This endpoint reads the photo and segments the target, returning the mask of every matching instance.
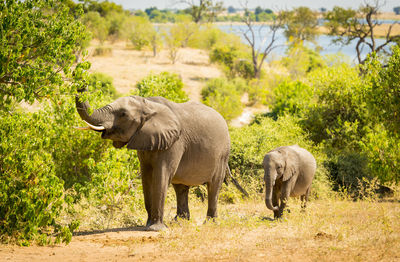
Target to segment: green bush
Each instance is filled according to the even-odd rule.
[[[52,96],[52,101],[42,106],[45,108],[35,113],[27,113],[20,111],[16,111],[10,114],[4,113],[0,115],[0,134],[2,138],[0,143],[0,232],[2,241],[12,238],[25,245],[32,240],[37,240],[41,244],[63,241],[68,243],[71,238],[71,233],[79,223],[73,220],[62,222],[59,217],[61,213],[66,212],[65,207],[72,204],[82,198],[84,193],[88,192],[87,188],[93,181],[93,165],[103,163],[103,153],[107,148],[111,147],[111,143],[102,140],[96,132],[77,130],[71,127],[83,125],[75,109],[74,96]],[[99,106],[100,101],[109,101],[113,99],[102,95],[101,89],[92,93],[96,98],[91,104],[95,107]],[[73,189],[77,190],[77,195],[70,195],[67,190]],[[108,162],[109,165],[115,165],[115,161]],[[92,92],[92,86],[88,92]]]
[[[225,79],[221,78],[215,78],[217,79],[212,79],[207,82],[206,87],[203,88],[201,92],[202,98],[202,102],[207,105],[213,108],[221,114],[226,120],[230,120],[236,117],[241,114],[243,106],[241,102],[241,94],[244,90],[237,90],[242,85],[238,85],[233,81],[229,81]]]
[[[287,68],[290,74],[292,79],[299,79],[306,76],[309,73],[317,69],[326,67],[325,63],[319,52],[311,49],[303,45],[303,43],[298,44],[291,44],[286,52],[286,56],[281,59],[281,63]]]
[[[254,69],[252,64],[247,58],[246,54],[240,50],[238,46],[232,45],[218,45],[213,48],[210,53],[210,63],[217,63],[222,66],[225,73],[228,78],[242,77],[246,79],[251,79],[254,74]]]
[[[400,140],[398,137],[392,136],[390,131],[386,130],[384,124],[377,124],[371,131],[367,133],[360,143],[361,150],[368,158],[368,166],[370,177],[378,178],[380,183],[393,183],[391,182],[400,183],[400,174],[398,168],[400,164],[400,155],[398,151],[400,147]]]
[[[12,237],[24,245],[28,245],[30,240],[40,239],[46,243],[51,240],[45,236],[53,234],[57,235],[56,242],[63,241],[68,243],[71,238],[71,232],[74,228],[65,227],[56,221],[62,209],[63,202],[63,181],[58,177],[56,164],[49,149],[54,146],[48,131],[51,127],[41,113],[15,113],[11,115],[6,114],[1,116],[0,127],[0,169],[0,236],[0,240],[6,241],[8,237]]]
[[[294,115],[300,116],[304,111],[310,104],[313,96],[313,90],[310,86],[299,81],[287,82],[289,81],[285,81],[280,83],[277,87],[273,89],[273,102],[271,106],[271,115],[275,118],[283,115],[287,113]]]
[[[316,101],[306,109],[304,113],[305,117],[302,125],[310,132],[311,139],[316,143],[321,143],[323,140],[325,144],[337,149],[355,150],[359,148],[358,141],[367,133],[370,124],[368,108],[363,95],[366,88],[365,84],[359,74],[358,70],[347,65],[343,64],[335,67],[317,70],[310,74],[308,80],[311,86],[315,91]]]
[[[118,97],[118,94],[113,84],[113,78],[110,76],[106,74],[98,72],[97,72],[90,74],[88,78],[88,84],[96,89],[96,90],[101,91],[102,95],[106,97],[112,98],[114,99]]]
[[[331,191],[331,185],[326,171],[323,164],[326,160],[326,156],[320,147],[316,147],[308,140],[307,136],[298,123],[298,119],[288,115],[277,118],[279,119],[275,121],[271,118],[257,117],[253,124],[240,128],[231,128],[230,132],[231,138],[231,151],[229,165],[232,169],[237,171],[240,175],[241,180],[245,181],[245,185],[254,185],[253,191],[261,192],[263,188],[263,170],[262,165],[263,159],[266,153],[275,148],[280,146],[296,144],[308,150],[313,154],[317,161],[317,170],[316,177],[313,183],[313,195],[317,197],[327,197]]]
[[[93,56],[110,56],[112,53],[112,49],[108,47],[99,46],[101,47],[96,47],[94,50]]]
[[[133,93],[134,95],[138,95],[143,97],[160,96],[171,100],[175,102],[180,103],[185,102],[189,100],[187,94],[182,90],[183,86],[182,81],[178,75],[171,73],[163,72],[157,75],[151,74],[140,81],[136,84],[137,89]]]

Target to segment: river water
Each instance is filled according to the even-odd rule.
[[[332,43],[334,36],[323,35],[319,35],[316,39],[316,45],[320,47],[320,53],[323,55],[330,54],[334,54],[341,53],[349,57],[353,62],[357,62],[357,56],[355,47],[356,45],[356,41],[352,41],[349,45],[344,46],[338,43]],[[254,25],[253,29],[256,35],[256,48],[259,48],[264,42],[264,46],[268,44],[271,37],[271,33],[268,26],[264,25]],[[276,44],[278,47],[273,50],[270,56],[275,58],[284,55],[287,48],[286,38],[283,33],[283,30],[278,30],[276,37]],[[217,25],[222,31],[239,35],[244,43],[248,44],[244,37],[247,27],[246,25]],[[370,49],[366,47],[364,47],[361,53],[364,58],[368,52],[369,53]],[[379,45],[384,43],[385,39],[376,39],[376,44]],[[315,47],[315,45],[311,43],[306,44],[312,47]]]

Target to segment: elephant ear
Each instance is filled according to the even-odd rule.
[[[285,181],[289,180],[291,177],[296,176],[298,172],[297,170],[298,162],[298,158],[296,154],[291,150],[283,150],[284,160],[285,158],[285,167],[282,180]]]
[[[179,137],[181,133],[181,126],[179,120],[173,111],[163,104],[151,101],[137,96],[136,99],[141,100],[141,107],[142,111],[141,116],[141,123],[138,129],[128,143],[127,148],[138,150],[165,150],[171,147]]]

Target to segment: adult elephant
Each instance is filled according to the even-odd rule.
[[[312,154],[305,149],[293,144],[292,146],[285,146],[274,149],[266,154],[263,162],[264,172],[264,179],[266,187],[265,202],[268,209],[273,210],[275,219],[281,217],[289,197],[301,196],[302,206],[305,209],[311,187],[312,181],[314,177],[316,169],[316,161]]]
[[[220,114],[211,108],[197,102],[175,103],[161,97],[150,97],[146,98],[134,96],[119,98],[113,102],[88,114],[89,102],[82,103],[77,95],[76,100],[77,110],[82,119],[88,124],[89,128],[101,132],[102,139],[111,139],[115,148],[120,148],[126,145],[130,149],[137,149],[140,166],[145,204],[148,215],[146,226],[148,230],[157,231],[165,228],[163,221],[164,204],[168,186],[172,182],[177,198],[177,217],[189,218],[188,195],[189,187],[206,183],[208,191],[208,203],[207,218],[213,218],[217,216],[217,201],[220,188],[225,176],[230,149],[230,141],[228,129],[226,122]]]

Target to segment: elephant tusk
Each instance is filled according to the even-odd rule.
[[[83,130],[88,130],[91,128],[89,127],[73,127],[74,129]]]
[[[85,121],[84,121],[89,127],[91,129],[99,131],[104,130],[105,130],[105,127],[103,126],[96,126],[92,125],[89,123]]]

